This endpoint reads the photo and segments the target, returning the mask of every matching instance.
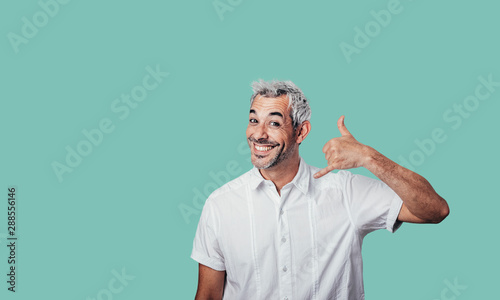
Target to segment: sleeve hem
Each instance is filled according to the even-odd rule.
[[[224,263],[221,263],[221,262],[194,251],[193,251],[191,255],[191,258],[199,263],[218,271],[225,271],[226,269]]]
[[[399,196],[396,194],[393,198],[391,202],[391,206],[387,216],[386,227],[386,229],[392,233],[393,233],[398,229],[400,228],[403,222],[397,220],[400,211],[403,203]]]

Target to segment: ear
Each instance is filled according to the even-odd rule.
[[[300,144],[306,138],[309,133],[311,129],[311,124],[310,122],[306,120],[300,125],[298,127],[296,131],[297,136],[296,139],[296,143]]]

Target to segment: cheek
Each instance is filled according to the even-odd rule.
[[[279,143],[280,144],[280,148],[287,144],[286,137],[282,132],[278,130],[274,130],[273,132],[268,134],[268,139],[273,142],[275,143]]]
[[[279,136],[281,140],[289,144],[293,139],[294,137],[292,132],[291,134],[288,130],[282,129],[280,129],[279,132]]]

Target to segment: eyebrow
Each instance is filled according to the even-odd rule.
[[[284,118],[282,114],[279,112],[272,112],[268,115],[275,116],[279,116],[283,118]],[[254,109],[250,109],[250,114],[257,114],[255,110]]]

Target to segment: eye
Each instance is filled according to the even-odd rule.
[[[252,118],[249,120],[249,123],[257,123],[257,120]]]
[[[280,125],[280,123],[272,121],[271,123],[270,121],[270,125],[274,127],[279,127]]]

